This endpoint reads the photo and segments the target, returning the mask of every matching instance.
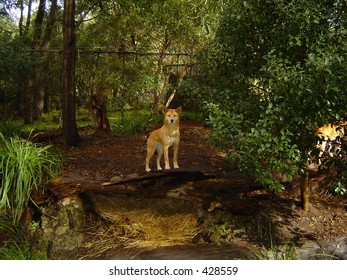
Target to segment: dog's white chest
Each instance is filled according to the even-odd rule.
[[[175,141],[175,137],[169,136],[168,138],[168,142],[169,146],[172,146],[173,145]]]

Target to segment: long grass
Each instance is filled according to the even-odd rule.
[[[0,190],[0,209],[11,209],[14,221],[18,222],[21,217],[23,210],[27,205],[30,198],[31,193],[33,189],[38,189],[46,179],[57,177],[61,168],[62,158],[60,154],[53,151],[52,146],[40,146],[29,141],[21,139],[17,136],[6,138],[0,133],[0,177],[1,181]]]

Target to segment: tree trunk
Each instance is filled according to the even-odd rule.
[[[25,123],[32,123],[32,101],[30,100],[30,96],[28,92],[30,92],[32,85],[33,87],[33,82],[30,78],[29,71],[27,71],[24,75],[19,78],[19,90],[17,94],[16,108],[20,112],[23,117]],[[28,38],[28,30],[30,25],[32,0],[29,0],[27,6],[27,11],[28,9],[25,27],[24,26],[24,0],[22,0],[19,2],[21,9],[21,13],[19,23],[18,22],[20,32],[20,36],[23,41],[26,41]]]
[[[40,120],[43,118],[45,99],[45,93],[46,95],[45,87],[49,65],[50,59],[48,50],[49,50],[50,43],[52,35],[52,32],[55,21],[55,16],[57,8],[57,0],[51,0],[51,5],[47,23],[44,36],[40,48],[41,49],[46,51],[43,55],[42,63],[38,69],[40,75],[35,75],[38,82],[38,89],[35,93],[34,103],[35,111],[35,117],[34,115],[35,120]]]
[[[26,82],[27,88],[23,98],[24,100],[23,108],[24,118],[24,122],[27,124],[31,123],[34,119],[35,105],[35,99],[37,88],[35,85],[36,75],[36,68],[34,64],[28,73]],[[42,31],[42,27],[44,19],[45,7],[45,0],[40,0],[37,14],[35,20],[33,36],[32,47],[35,51],[39,48]],[[34,52],[34,56],[36,57],[36,52]]]
[[[306,169],[304,174],[301,177],[300,182],[301,200],[301,206],[304,211],[307,211],[309,206],[309,200],[308,183],[308,173],[307,169]]]
[[[27,35],[30,26],[31,20],[31,16],[32,4],[33,0],[29,0],[28,2],[28,6],[27,10],[28,9],[26,22],[25,31]]]
[[[23,27],[24,13],[23,15],[24,11],[24,5],[23,1],[25,0],[21,0],[19,1],[20,9],[20,17],[18,25],[19,27],[19,32],[21,38],[23,35]]]
[[[34,86],[34,82],[32,77],[33,76],[29,74],[26,78],[27,78],[26,90],[27,91],[23,92],[23,106],[24,122],[25,124],[29,124],[32,123],[33,119],[33,106]]]
[[[111,133],[111,129],[109,121],[107,115],[107,108],[104,96],[93,94],[91,98],[91,100],[89,108],[93,123],[94,127],[94,135],[103,136],[105,136]]]
[[[63,28],[63,34],[64,42],[63,49],[63,92],[62,101],[63,133],[66,146],[76,146],[80,142],[80,138],[78,134],[76,122],[75,101],[75,75],[76,53],[76,45],[75,22],[75,0],[65,0],[64,3]]]
[[[171,43],[171,41],[168,35],[166,33],[164,38],[163,45],[161,50],[161,54],[159,57],[157,64],[157,68],[156,73],[157,77],[157,89],[154,93],[153,100],[153,110],[156,115],[160,112],[160,104],[163,100],[163,95],[162,90],[163,86],[161,86],[161,80],[163,71],[164,61],[164,54],[168,49]]]
[[[45,0],[40,0],[39,3],[39,5],[37,13],[35,20],[34,32],[33,39],[34,39],[33,44],[35,49],[39,47],[39,43],[41,38],[43,26],[44,17],[45,13]]]

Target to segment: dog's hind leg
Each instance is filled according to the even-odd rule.
[[[149,164],[150,160],[154,153],[154,152],[150,154],[147,152],[146,163],[146,168],[145,166],[146,172],[150,172],[151,170],[149,166]]]
[[[147,155],[146,159],[145,168],[147,172],[150,172],[151,170],[149,166],[150,161],[152,157],[153,156],[155,151],[155,147],[154,147],[148,143],[147,144]]]

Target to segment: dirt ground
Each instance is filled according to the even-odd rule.
[[[277,243],[286,243],[290,240],[300,244],[304,244],[313,240],[324,247],[331,245],[333,253],[335,247],[344,247],[338,258],[347,259],[346,241],[347,229],[347,214],[346,207],[347,199],[330,195],[325,186],[326,176],[314,173],[310,182],[311,189],[310,198],[310,208],[306,213],[299,208],[300,192],[296,183],[290,184],[284,192],[277,194],[271,193],[264,188],[247,192],[244,196],[240,196],[240,204],[252,202],[256,203],[257,207],[247,219],[257,221],[270,217],[274,233]],[[141,134],[126,136],[111,136],[102,138],[92,137],[87,132],[82,134],[82,143],[76,148],[65,149],[66,158],[63,176],[69,177],[74,176],[97,180],[108,180],[115,176],[124,176],[128,174],[134,174],[141,175],[145,173],[144,168],[146,134]],[[181,122],[181,142],[179,154],[179,165],[183,168],[195,169],[221,175],[233,172],[233,169],[225,159],[222,153],[207,142],[208,129],[198,122]],[[256,243],[257,239],[249,236],[235,234],[233,242],[240,244],[251,241]],[[247,232],[255,232],[259,237],[259,231],[266,231],[266,228],[251,229]],[[153,158],[151,164],[154,169],[155,159]],[[105,258],[109,258],[106,253]]]
[[[82,143],[76,148],[72,148],[66,152],[68,159],[65,171],[75,173],[91,179],[110,179],[111,177],[135,173],[141,174],[145,173],[144,162],[146,154],[146,144],[147,134],[141,134],[122,136],[117,136],[113,135],[108,137],[97,138],[82,134]],[[197,168],[201,170],[221,171],[222,172],[227,168],[227,164],[222,155],[219,151],[206,143],[206,140],[209,130],[198,122],[181,123],[181,140],[179,154],[179,163],[180,167],[189,168]],[[153,156],[151,163],[152,169],[155,169],[155,156]],[[90,133],[89,130],[83,133]]]

